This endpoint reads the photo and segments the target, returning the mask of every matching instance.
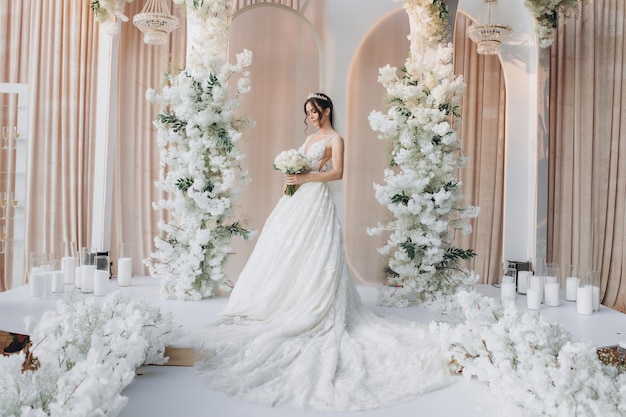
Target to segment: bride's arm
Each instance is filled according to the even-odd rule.
[[[285,175],[285,184],[290,185],[298,185],[307,182],[321,182],[338,180],[342,179],[343,175],[344,143],[342,137],[336,134],[330,141],[330,149],[331,155],[332,167],[329,171],[291,175]],[[328,159],[324,159],[322,165],[326,163]]]

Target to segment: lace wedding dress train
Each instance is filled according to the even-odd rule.
[[[260,404],[330,411],[363,410],[396,404],[450,384],[452,380],[447,362],[434,341],[429,340],[425,327],[391,317],[381,317],[364,305],[349,275],[345,257],[341,226],[330,191],[326,183],[310,182],[302,185],[294,195],[282,197],[267,220],[253,252],[230,295],[229,303],[218,322],[197,334],[196,349],[200,357],[195,368],[204,382],[232,397]],[[308,156],[321,162],[324,141],[311,145]]]

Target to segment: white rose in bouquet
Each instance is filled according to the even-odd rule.
[[[291,149],[282,152],[276,156],[273,166],[275,170],[288,174],[300,174],[308,172],[310,169],[310,160],[303,154],[297,150]],[[293,195],[297,189],[297,185],[288,185],[285,189],[285,194],[289,196]]]

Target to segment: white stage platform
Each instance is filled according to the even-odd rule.
[[[206,388],[196,377],[192,367],[166,366],[144,366],[139,369],[137,377],[124,393],[129,397],[128,405],[119,416],[126,417],[156,417],[255,416],[293,417],[313,415],[320,416],[339,416],[358,415],[364,417],[413,417],[418,415],[422,417],[501,417],[498,402],[489,395],[488,387],[483,384],[460,377],[458,382],[447,388],[427,394],[417,399],[393,407],[352,413],[325,413],[264,407],[232,400],[220,393]],[[598,346],[614,345],[626,339],[626,315],[602,306],[599,312],[586,316],[577,314],[575,303],[562,301],[560,307],[543,307],[537,312],[549,320],[561,322],[570,331],[575,339],[590,340]],[[110,281],[111,289],[128,293],[135,298],[144,300],[173,313],[175,319],[189,333],[213,321],[226,304],[227,298],[223,297],[195,302],[163,300],[159,297],[159,282],[151,277],[134,277],[132,287],[117,288],[115,280]],[[30,316],[36,320],[44,311],[55,308],[56,299],[38,300],[29,299],[27,286],[22,286],[0,294],[0,330],[25,333],[24,318]],[[376,288],[368,287],[358,287],[364,302],[376,311],[399,316],[416,322],[427,323],[430,319],[427,311],[417,306],[405,308],[384,308],[375,306]],[[476,289],[487,295],[499,296],[499,289],[489,285],[477,285]],[[518,294],[518,303],[525,306],[525,297]],[[188,346],[188,340],[182,339],[178,344],[182,347]]]

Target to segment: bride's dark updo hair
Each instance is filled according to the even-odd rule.
[[[334,110],[332,101],[329,96],[323,93],[310,93],[304,103],[304,110],[305,116],[304,123],[308,128],[308,124],[307,122],[308,118],[306,108],[307,103],[309,103],[317,110],[318,114],[322,115],[326,108],[330,108],[329,121],[332,128],[333,126],[333,116]]]

